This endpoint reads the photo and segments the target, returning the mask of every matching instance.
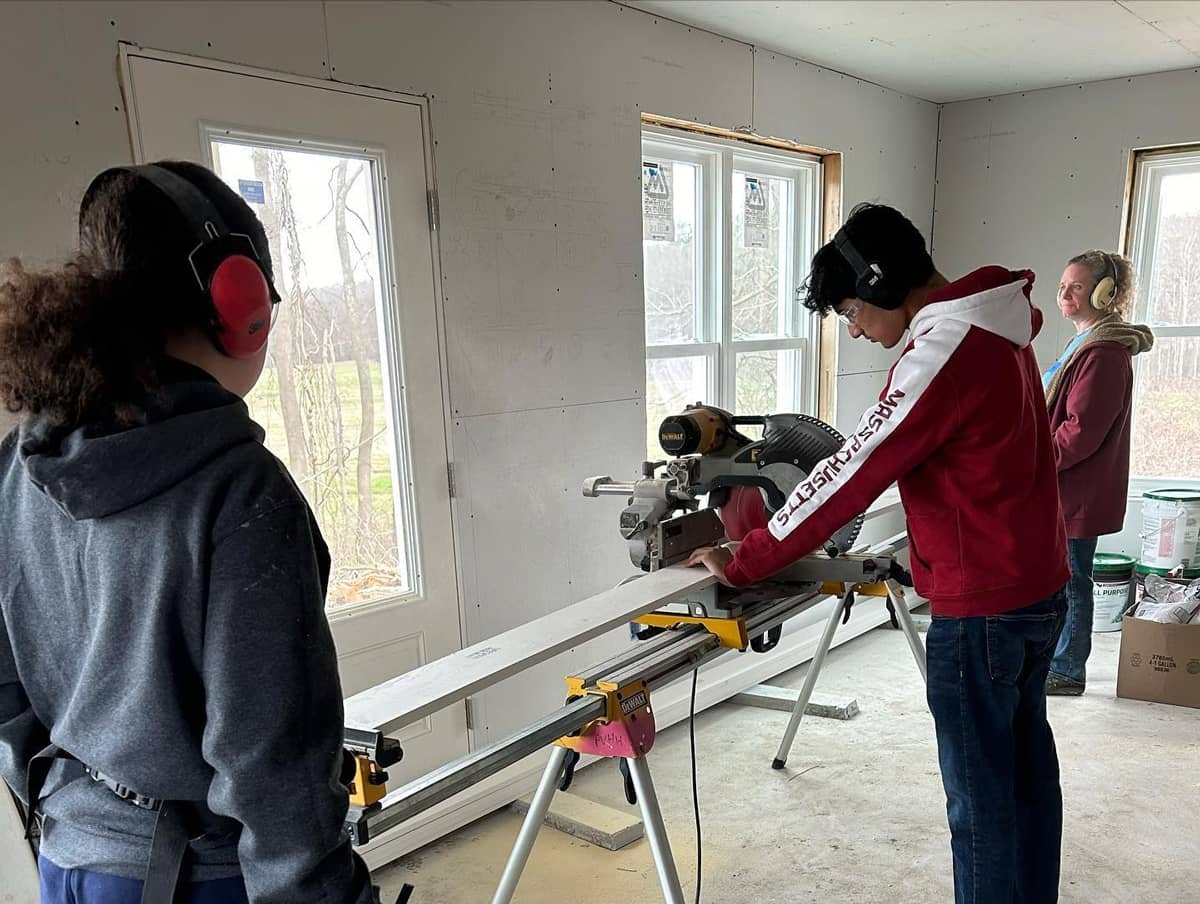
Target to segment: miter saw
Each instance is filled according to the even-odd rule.
[[[620,483],[607,476],[590,477],[583,483],[584,496],[621,495],[630,500],[620,516],[620,529],[634,566],[649,573],[684,560],[696,549],[728,540],[739,541],[751,530],[766,527],[771,516],[785,505],[796,486],[824,460],[839,450],[845,440],[834,428],[815,418],[798,414],[737,416],[715,407],[698,404],[661,422],[658,441],[669,459],[643,462],[641,479]],[[662,610],[638,617],[632,634],[642,640],[668,629],[697,623],[718,636],[724,646],[765,652],[778,644],[782,625],[759,637],[747,637],[747,615],[765,603],[805,593],[819,592],[843,596],[847,618],[856,592],[886,596],[885,581],[894,577],[906,581],[907,576],[890,555],[847,555],[858,536],[864,520],[861,513],[822,544],[823,552],[802,558],[769,579],[749,588],[708,587]],[[737,428],[761,427],[763,436],[755,441]]]
[[[583,486],[584,496],[621,495],[631,500],[620,516],[620,531],[627,543],[632,563],[644,571],[654,571],[687,558],[692,550],[725,539],[737,541],[754,528],[764,527],[816,465],[839,450],[845,439],[832,427],[815,418],[799,414],[737,416],[715,407],[698,404],[690,406],[681,414],[664,419],[659,429],[659,443],[669,460],[642,462],[642,478],[632,482],[616,482],[609,476],[588,477]],[[822,546],[831,557],[847,553],[858,536],[864,518],[860,515],[836,532]],[[741,432],[738,427],[761,427],[763,438],[755,440]],[[701,497],[707,497],[707,507],[700,509]]]

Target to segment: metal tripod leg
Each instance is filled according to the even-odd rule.
[[[782,769],[785,765],[802,717],[811,698],[816,681],[832,642],[839,620],[843,617],[844,599],[832,611],[814,654],[808,671],[793,710],[781,744],[772,765],[773,769]]]
[[[533,799],[492,901],[492,904],[510,904],[538,834],[551,804],[569,750],[565,747],[555,746]]]
[[[657,798],[645,756],[626,760],[630,770],[644,822],[645,833],[652,851],[666,904],[684,904],[685,900]]]
[[[905,601],[903,588],[893,580],[888,579],[886,585],[897,619],[909,645],[923,680],[927,682],[926,659],[925,649],[911,616],[909,609]]]

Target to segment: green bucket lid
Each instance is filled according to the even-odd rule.
[[[1145,564],[1139,561],[1136,565],[1136,574],[1144,576],[1150,574],[1155,574],[1160,576],[1167,577],[1173,569],[1153,567]],[[1184,579],[1191,579],[1200,578],[1200,567],[1183,570],[1182,574],[1178,576]]]
[[[1163,501],[1193,503],[1200,503],[1200,491],[1194,489],[1172,488],[1165,488],[1144,492],[1143,498]]]
[[[1137,561],[1132,557],[1123,554],[1105,553],[1097,553],[1093,560],[1093,574],[1127,574],[1132,572]]]

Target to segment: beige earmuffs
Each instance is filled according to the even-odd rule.
[[[1104,257],[1112,274],[1103,277],[1096,285],[1091,296],[1091,305],[1097,310],[1105,310],[1113,304],[1117,295],[1118,285],[1117,280],[1118,272],[1116,264],[1110,254],[1104,253]]]

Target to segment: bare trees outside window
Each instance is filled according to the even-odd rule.
[[[1140,154],[1136,170],[1132,249],[1138,282],[1134,319],[1151,324],[1157,338],[1153,350],[1136,358],[1132,470],[1135,477],[1200,479],[1200,417],[1196,409],[1197,388],[1200,384],[1200,147],[1180,152]]]
[[[265,375],[247,401],[252,415],[267,431],[266,446],[288,465],[315,513],[332,552],[333,568],[328,604],[332,608],[394,598],[410,590],[399,480],[404,466],[393,428],[389,353],[381,341],[384,304],[375,166],[373,159],[237,142],[213,141],[213,158],[218,173],[253,206],[266,227],[282,302],[276,314]]]

